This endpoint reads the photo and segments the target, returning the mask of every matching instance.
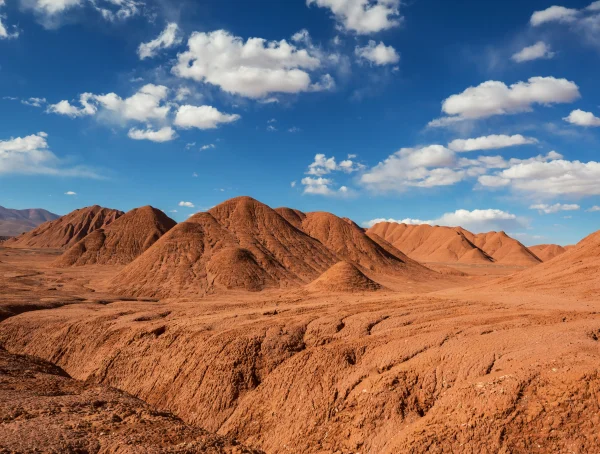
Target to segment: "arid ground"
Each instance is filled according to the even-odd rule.
[[[139,286],[128,295],[122,288],[123,277],[132,274],[131,264],[65,266],[60,259],[63,250],[0,247],[0,446],[4,452],[98,452],[435,453],[592,453],[600,447],[600,308],[594,236],[562,256],[529,268],[497,264],[436,263],[427,268],[405,259],[409,272],[387,273],[361,266],[358,259],[341,261],[308,285],[252,291],[220,288],[194,297],[186,286],[182,296],[161,295],[140,297]],[[579,282],[555,271],[555,262],[567,261],[574,254]],[[174,240],[169,232],[142,256],[165,247]],[[234,258],[255,267],[254,258],[236,252]],[[557,285],[538,282],[549,272]],[[391,244],[379,242],[393,253]]]

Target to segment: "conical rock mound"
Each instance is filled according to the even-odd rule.
[[[478,247],[494,258],[495,262],[499,264],[505,265],[522,266],[526,267],[538,265],[542,262],[536,255],[521,243],[513,238],[509,237],[505,232],[489,232],[480,234],[474,235],[471,241]]]
[[[70,248],[59,258],[55,261],[55,265],[61,267],[90,265],[95,264],[110,265],[119,264],[127,264],[131,262],[149,248],[168,231],[176,225],[175,221],[159,210],[150,206],[146,206],[129,211],[105,228],[96,230],[88,235]]]
[[[258,290],[269,288],[285,288],[301,286],[313,280],[338,261],[337,257],[318,241],[297,229],[271,208],[249,197],[239,197],[225,202],[205,213],[199,213],[173,228],[144,253],[120,272],[112,281],[112,290],[128,295],[158,297],[171,297],[189,295],[202,295],[220,289],[235,289]]]
[[[92,232],[97,230],[106,228],[124,214],[122,211],[105,208],[95,205],[95,206],[79,209],[57,219],[52,221],[46,222],[33,230],[22,234],[3,243],[3,247],[24,248],[44,248],[65,249],[75,244]]]
[[[356,266],[349,262],[343,261],[334,265],[317,279],[306,286],[307,289],[311,291],[352,293],[359,292],[371,292],[383,289],[383,286],[375,282],[363,274]]]

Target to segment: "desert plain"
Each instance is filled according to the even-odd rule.
[[[273,209],[247,196],[229,200],[178,224],[151,206],[125,212],[98,207],[86,207],[0,243],[0,452],[113,453],[154,452],[193,453],[592,453],[600,450],[600,233],[593,233],[573,247],[546,245],[528,248],[503,232],[475,233],[459,228],[380,223],[366,231],[350,220],[327,213],[305,213],[289,208]]]

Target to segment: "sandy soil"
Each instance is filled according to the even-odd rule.
[[[127,301],[127,295],[109,295],[103,284],[119,271],[119,267],[91,266],[57,270],[50,265],[57,253],[0,249],[0,299],[5,319],[0,325],[0,342],[10,353],[33,355],[57,365],[75,379],[120,389],[201,429],[239,440],[242,444],[271,453],[353,453],[440,452],[465,453],[594,452],[600,444],[600,374],[600,302],[575,295],[495,289],[496,276],[448,276],[428,282],[376,280],[390,290],[365,293],[316,293],[301,289],[257,292],[229,292],[202,298]]]

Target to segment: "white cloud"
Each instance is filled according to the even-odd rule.
[[[330,196],[344,196],[349,194],[349,190],[346,186],[342,186],[336,190],[333,187],[334,181],[330,179],[321,177],[316,178],[310,177],[306,177],[301,180],[301,182],[304,187],[303,194]]]
[[[552,22],[571,22],[575,21],[578,15],[578,10],[559,6],[552,6],[544,10],[534,12],[530,20],[531,26],[539,26],[545,23]]]
[[[44,98],[30,97],[32,98],[21,100],[22,104],[34,107],[42,107],[45,103],[46,105],[46,99]]]
[[[594,206],[589,209],[585,211],[589,212],[600,212],[600,206]]]
[[[241,118],[238,114],[226,114],[222,113],[212,106],[198,106],[184,105],[179,107],[175,118],[174,125],[187,129],[191,128],[206,129],[212,129],[216,128],[221,124],[233,123]]]
[[[404,219],[400,220],[392,219],[375,219],[363,223],[363,227],[371,227],[376,224],[382,222],[386,222],[415,225],[425,224],[455,227],[459,226],[476,232],[480,232],[492,230],[504,230],[523,227],[527,224],[525,220],[511,213],[496,209],[479,209],[470,211],[461,209],[454,212],[446,213],[434,220]]]
[[[50,151],[47,139],[48,135],[42,131],[38,133],[24,137],[12,138],[8,140],[0,140],[0,175],[7,174],[43,175],[100,178],[94,171],[83,166],[71,167],[66,166],[55,154]]]
[[[488,118],[492,116],[513,114],[532,111],[533,105],[538,104],[547,106],[552,104],[565,103],[570,103],[580,98],[579,88],[575,83],[564,79],[559,79],[552,77],[532,77],[526,82],[519,82],[510,86],[498,81],[487,81],[476,87],[469,87],[462,93],[450,96],[442,103],[442,111],[449,116],[430,122],[429,126],[435,127],[444,126],[463,120]]]
[[[144,122],[152,120],[165,120],[170,111],[170,106],[164,103],[168,94],[168,87],[160,85],[148,84],[141,88],[132,96],[124,99],[114,93],[99,95],[88,93],[80,94],[80,107],[73,106],[69,101],[64,100],[49,106],[47,111],[53,113],[75,117],[94,115],[98,112],[99,108],[121,120],[126,121],[131,120]]]
[[[192,202],[180,201],[178,205],[181,207],[192,208],[196,207],[195,206]]]
[[[508,147],[538,143],[537,139],[525,137],[519,134],[511,136],[505,135],[493,135],[463,140],[464,139],[457,139],[451,142],[448,146],[449,149],[458,152],[467,152],[481,150],[499,149]]]
[[[364,173],[359,181],[370,190],[379,191],[403,191],[410,187],[430,187],[454,185],[468,176],[467,170],[458,168],[455,152],[440,145],[431,145],[423,148],[403,148]]]
[[[148,140],[161,143],[173,140],[177,137],[175,132],[169,125],[158,130],[153,130],[149,128],[144,130],[137,129],[131,128],[128,133],[128,137],[135,140]]]
[[[296,133],[301,132],[301,129],[297,127],[294,126],[294,127],[289,128],[288,131],[290,133]]]
[[[65,195],[72,196],[78,195],[77,194],[77,193],[73,191],[69,191],[65,192]]]
[[[504,170],[493,175],[481,176],[478,181],[483,187],[510,187],[519,191],[531,193],[541,197],[547,197],[553,195],[564,195],[581,196],[600,195],[600,163],[592,161],[585,163],[578,161],[569,161],[562,159],[556,159],[545,162],[523,162],[512,165]]]
[[[355,49],[355,55],[360,58],[378,66],[380,66],[399,63],[400,56],[392,46],[387,46],[381,41],[378,45],[375,41],[371,40],[367,46],[361,47],[357,46]]]
[[[267,41],[261,38],[249,38],[246,42],[224,30],[219,30],[208,33],[194,32],[188,40],[188,50],[178,55],[178,62],[171,70],[177,76],[211,84],[219,87],[226,92],[256,99],[264,98],[273,93],[296,93],[326,89],[324,84],[312,84],[309,72],[318,69],[321,65],[320,59],[312,55],[305,49],[299,49],[285,40],[277,41]]]
[[[565,121],[572,124],[580,126],[589,127],[600,127],[600,118],[596,117],[593,113],[583,111],[578,109],[571,112],[569,116],[564,118]]]
[[[13,26],[13,31],[11,32],[7,29],[3,22],[4,17],[0,12],[0,40],[7,39],[13,39],[18,37],[19,36],[19,32]],[[4,6],[4,0],[0,0],[0,8]]]
[[[196,142],[190,142],[192,143],[188,143],[185,145],[185,149],[188,150],[196,146]]]
[[[142,122],[152,120],[165,120],[170,110],[170,106],[164,104],[168,93],[168,87],[160,85],[147,84],[131,97],[124,99],[114,93],[102,95],[95,95],[94,100],[100,104],[105,110],[113,113],[124,120],[133,120]]]
[[[208,144],[200,147],[201,152],[202,151],[210,149],[214,149],[217,147],[213,144]]]
[[[377,32],[399,26],[403,19],[399,12],[400,0],[307,0],[307,5],[310,6],[314,4],[319,7],[325,8],[329,8],[332,12],[336,20],[343,29],[361,34],[368,34]]]
[[[328,158],[323,154],[316,154],[313,163],[310,164],[306,173],[310,175],[321,176],[329,174],[336,171],[340,171],[346,173],[352,173],[360,170],[364,168],[364,166],[349,159],[344,160],[338,163],[334,157]]]
[[[560,211],[575,211],[580,210],[580,206],[576,204],[563,204],[557,203],[553,205],[545,204],[539,204],[531,205],[529,208],[533,210],[537,210],[541,214],[551,214],[556,213]]]
[[[272,125],[268,125],[266,129],[269,132],[275,132],[279,130],[274,126]]]
[[[140,44],[138,51],[138,55],[141,60],[157,56],[159,50],[171,48],[181,43],[182,39],[179,35],[179,26],[175,23],[169,23],[157,38],[149,42]]]
[[[294,188],[296,186],[297,182],[298,181],[292,181],[290,184],[291,187]]]
[[[63,100],[55,104],[48,105],[47,113],[54,113],[71,117],[71,118],[94,115],[97,111],[97,107],[90,102],[94,99],[94,95],[90,93],[83,93],[80,97],[79,101],[82,107],[73,106],[68,100]]]
[[[20,0],[21,6],[25,9],[32,10],[40,22],[47,28],[55,28],[61,25],[63,17],[68,11],[88,5],[101,14],[104,19],[111,22],[128,19],[141,13],[144,3],[136,0]]]
[[[554,57],[555,53],[551,49],[549,45],[542,41],[540,41],[535,44],[531,46],[527,47],[516,53],[511,57],[512,60],[519,63],[540,59],[550,59]]]

